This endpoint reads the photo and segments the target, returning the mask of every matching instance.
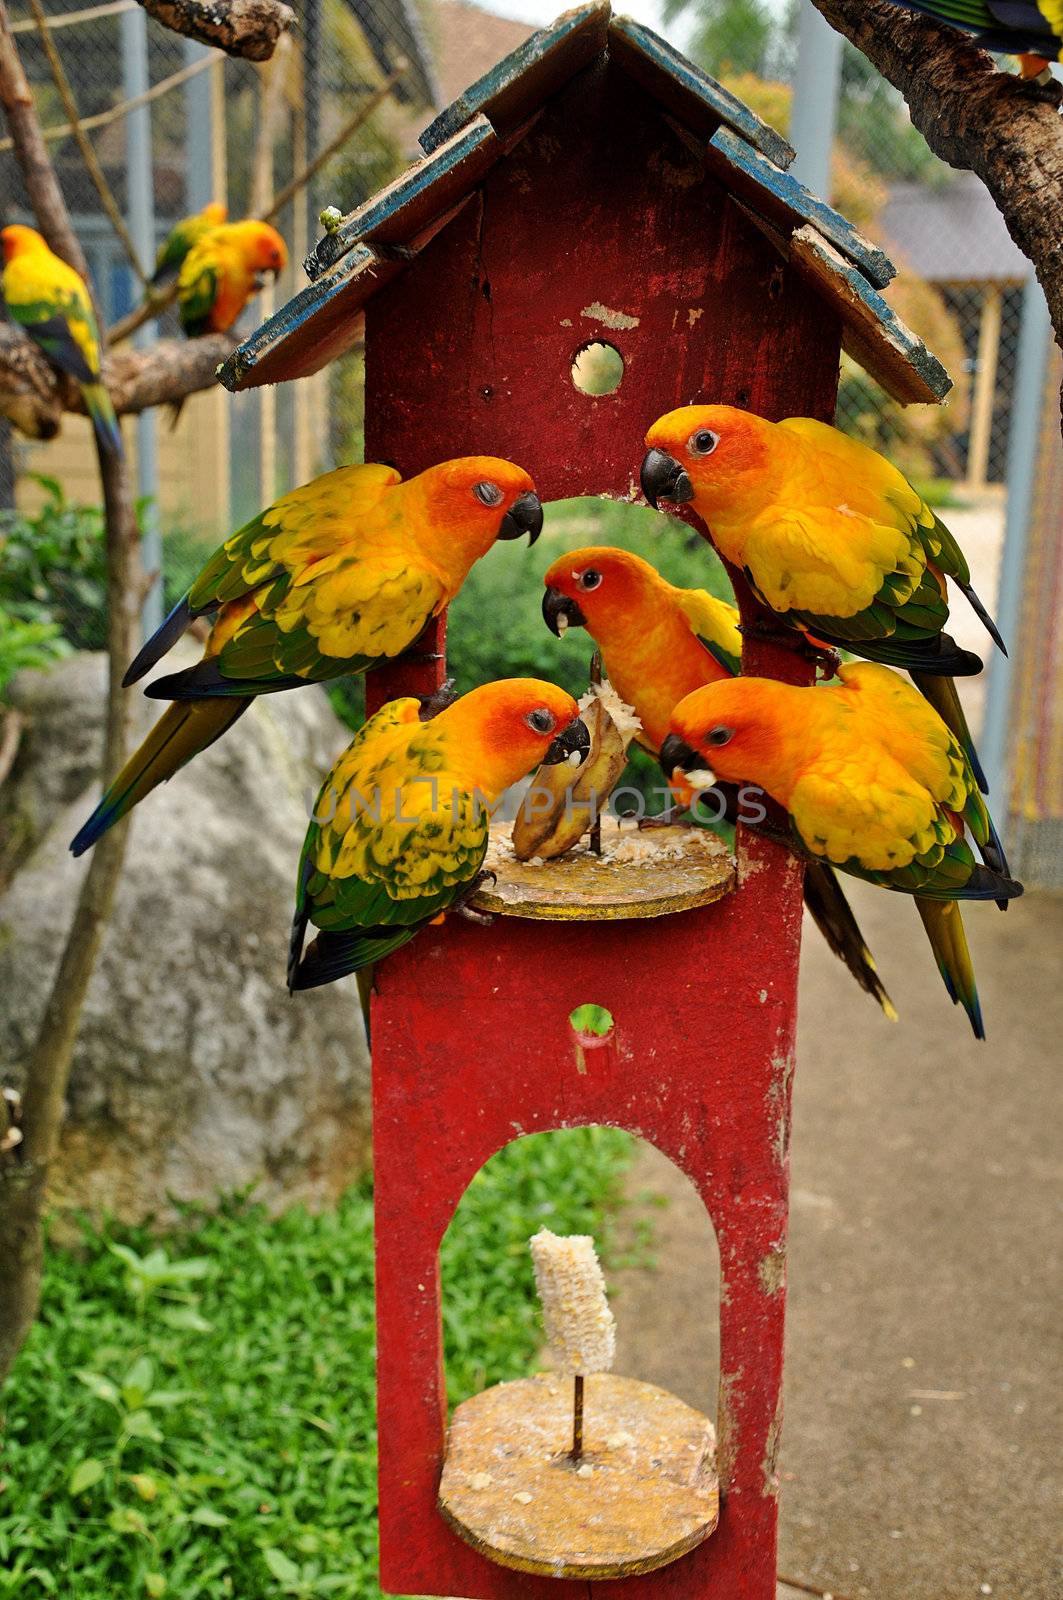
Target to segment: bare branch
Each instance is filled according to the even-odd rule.
[[[118,414],[136,413],[156,405],[176,404],[196,392],[214,387],[217,368],[229,356],[237,341],[232,334],[214,334],[195,340],[169,339],[143,349],[122,348],[104,357],[102,374]],[[76,382],[57,373],[41,352],[15,327],[4,324],[0,326],[0,411],[22,432],[35,439],[50,439],[59,431],[63,411],[85,414],[85,403]]]
[[[139,0],[148,14],[173,31],[219,49],[230,55],[254,61],[265,61],[271,57],[282,34],[292,27],[296,19],[294,11],[280,0]]]
[[[987,186],[1017,246],[1033,264],[1048,301],[1058,342],[1063,345],[1063,126],[1059,109],[1063,88],[1058,82],[1040,85],[1009,74],[957,30],[899,9],[889,0],[813,0],[830,25],[847,37],[903,95],[914,123],[940,158],[953,167],[974,171]]]

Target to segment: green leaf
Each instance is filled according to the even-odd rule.
[[[271,1574],[281,1582],[287,1584],[298,1583],[301,1576],[300,1568],[282,1551],[271,1547],[263,1548],[262,1554]]]
[[[154,1365],[148,1356],[141,1356],[130,1368],[122,1384],[122,1398],[131,1409],[136,1409],[143,1405],[145,1398],[150,1391],[154,1375]]]
[[[159,1314],[162,1322],[168,1327],[176,1331],[187,1331],[207,1334],[213,1331],[214,1325],[202,1316],[192,1306],[178,1305],[163,1308]]]
[[[194,1509],[188,1516],[188,1521],[204,1526],[218,1528],[228,1525],[231,1519],[227,1516],[216,1511],[208,1505],[203,1505]]]
[[[108,1524],[114,1532],[121,1534],[148,1537],[147,1525],[142,1514],[136,1508],[119,1506],[112,1510],[108,1518]]]
[[[124,1433],[130,1437],[149,1440],[153,1442],[161,1442],[163,1437],[149,1411],[144,1409],[139,1409],[130,1413],[124,1420]]]
[[[85,1369],[77,1369],[74,1376],[93,1393],[96,1397],[113,1405],[117,1405],[119,1401],[119,1391],[114,1383],[102,1375]]]
[[[159,1572],[147,1572],[144,1578],[145,1591],[152,1600],[159,1600],[165,1595],[167,1588],[166,1578]]]
[[[105,1468],[103,1463],[94,1458],[86,1458],[75,1467],[70,1475],[69,1482],[69,1491],[71,1495],[75,1496],[83,1493],[99,1482],[105,1476]]]

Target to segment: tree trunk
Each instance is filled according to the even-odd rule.
[[[34,1319],[39,1301],[42,1260],[41,1225],[49,1167],[56,1152],[80,1015],[121,872],[127,829],[122,823],[100,842],[89,862],[37,1039],[27,1061],[21,1120],[22,1142],[0,1155],[0,1376],[6,1375]],[[108,567],[108,694],[104,756],[104,774],[113,774],[124,761],[128,745],[130,706],[120,682],[133,649],[139,603],[139,543],[131,484],[125,459],[98,448]],[[4,0],[0,0],[0,90],[14,149],[38,225],[51,247],[88,279],[87,267],[43,139],[31,92],[14,41]]]

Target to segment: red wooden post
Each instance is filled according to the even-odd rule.
[[[556,1596],[567,1582],[519,1575],[490,1564],[448,1530],[435,1508],[445,1429],[438,1244],[467,1183],[493,1152],[525,1132],[597,1122],[626,1127],[654,1143],[694,1180],[716,1225],[722,1265],[720,1431],[723,1508],[717,1533],[689,1556],[651,1576],[593,1586],[637,1599],[774,1600],[777,1510],[774,1464],[781,1410],[789,1114],[801,900],[799,866],[772,845],[740,837],[741,888],[714,906],[654,921],[573,925],[500,919],[488,930],[453,921],[429,930],[378,969],[373,1019],[382,1586],[391,1592],[483,1597]],[[367,307],[366,459],[392,461],[407,475],[445,457],[478,452],[506,455],[532,470],[544,501],[585,494],[634,495],[645,427],[663,411],[695,399],[737,404],[774,418],[795,414],[833,417],[841,333],[836,313],[787,265],[642,89],[603,56],[547,105],[529,133],[489,174],[462,211]],[[569,374],[575,350],[594,337],[615,345],[626,365],[618,392],[594,399],[574,390]],[[607,1005],[617,1022],[609,1047],[578,1055],[567,1017],[583,1001]],[[747,653],[756,669],[788,676],[804,671],[794,656],[762,644]],[[385,694],[425,690],[442,673],[391,668]],[[539,595],[513,594],[513,606],[538,606]]]

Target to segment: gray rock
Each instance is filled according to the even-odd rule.
[[[125,1219],[173,1215],[172,1199],[205,1201],[250,1184],[267,1205],[328,1203],[363,1170],[368,1160],[369,1062],[354,980],[290,998],[285,987],[285,961],[297,863],[312,794],[348,736],[317,687],[263,698],[219,741],[136,808],[123,879],[83,1012],[53,1193],[56,1203],[109,1211]],[[18,833],[18,867],[0,903],[0,1076],[15,1083],[45,1004],[87,859],[73,860],[66,846],[96,800],[104,682],[103,658],[85,655],[17,680],[13,699],[29,720],[24,743],[0,804],[0,832]]]

